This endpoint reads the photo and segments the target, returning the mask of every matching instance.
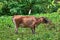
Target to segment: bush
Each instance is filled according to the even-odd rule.
[[[3,3],[1,1],[0,4],[0,16],[2,13]]]
[[[60,15],[60,7],[57,11],[57,13],[59,13]]]
[[[2,4],[0,7],[0,11],[1,9],[0,14],[1,15],[12,15],[19,14],[22,15],[20,14],[28,15],[30,9],[33,11],[30,13],[45,13],[52,12],[56,12],[59,6],[55,4],[55,0],[35,0],[37,1],[33,0],[3,0],[3,2],[2,0],[0,4]]]
[[[51,12],[49,13],[54,12],[56,12],[58,8],[57,5],[56,5],[54,0],[43,0],[45,1],[41,0],[40,1],[36,1],[36,3],[37,4],[33,5],[32,9],[33,11],[31,12],[36,13],[42,13],[40,12],[45,13]]]

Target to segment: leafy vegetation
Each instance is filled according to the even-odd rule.
[[[60,40],[60,3],[56,3],[56,1],[54,0],[0,0],[0,40]],[[29,13],[29,10],[31,10],[31,12],[32,16],[39,17],[44,16],[42,17],[47,17],[48,19],[52,21],[53,24],[52,25],[40,24],[40,25],[36,27],[36,34],[32,34],[31,29],[27,28],[21,28],[17,29],[19,30],[19,33],[17,34],[15,34],[15,29],[13,28],[15,28],[13,23],[12,20],[12,15],[18,15],[16,14],[23,15],[28,15]],[[53,13],[54,12],[56,13]],[[31,15],[29,15],[29,16],[30,16]]]
[[[36,27],[36,34],[32,34],[31,29],[28,28],[19,28],[19,33],[18,34],[15,34],[14,29],[15,28],[13,22],[12,22],[12,16],[2,16],[0,17],[0,40],[16,40],[19,39],[19,40],[60,40],[60,15],[58,13],[51,13],[50,15],[48,12],[47,14],[42,14],[42,13],[40,14],[37,13],[38,14],[32,15],[36,17],[41,17],[41,16],[47,17],[49,20],[51,20],[53,24],[54,23],[53,27],[51,27],[52,25],[45,26],[45,24],[40,24],[38,27]],[[54,27],[54,28],[53,27]],[[50,29],[49,29],[50,28]]]
[[[0,10],[0,15],[10,15],[21,14],[19,15],[24,14],[24,15],[28,14],[28,13],[31,8],[32,13],[31,11],[31,15],[33,12],[34,14],[37,13],[46,13],[51,12],[49,13],[54,12],[56,12],[59,7],[56,3],[55,0],[35,0],[37,1],[33,0],[0,0],[0,8],[1,12]]]

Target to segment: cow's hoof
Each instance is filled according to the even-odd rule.
[[[18,32],[15,32],[15,34],[18,34]]]
[[[34,34],[35,34],[35,32],[31,33]]]

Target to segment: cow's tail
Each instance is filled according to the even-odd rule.
[[[13,16],[12,17],[12,23],[14,20],[15,15]]]
[[[12,16],[12,22],[14,22],[14,16]]]

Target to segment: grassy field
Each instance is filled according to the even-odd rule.
[[[51,19],[52,23],[54,23],[53,27],[51,27],[52,25],[45,26],[44,24],[40,24],[37,28],[36,26],[36,34],[32,34],[31,29],[27,28],[21,28],[17,29],[20,30],[18,32],[20,33],[16,34],[15,35],[14,28],[15,28],[13,23],[12,20],[12,16],[1,16],[0,19],[0,40],[60,40],[60,14],[56,13],[49,13],[51,14],[48,13],[46,14],[38,14],[32,15],[36,17],[41,17],[42,16],[47,17],[50,21]],[[49,30],[49,28],[50,28],[50,29]]]

